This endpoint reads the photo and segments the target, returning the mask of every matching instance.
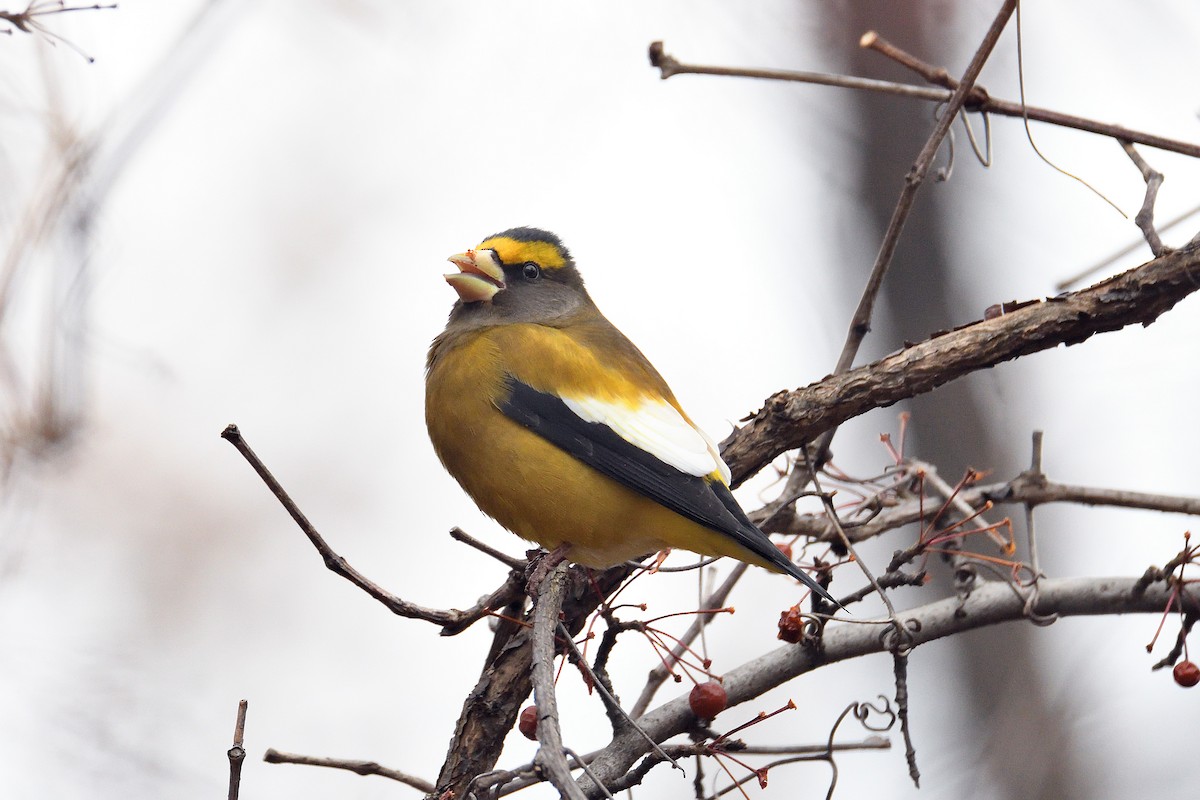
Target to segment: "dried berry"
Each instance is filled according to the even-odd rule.
[[[689,695],[689,704],[693,713],[700,719],[712,719],[726,708],[727,700],[726,691],[718,681],[707,681],[709,682],[695,685]]]
[[[1173,676],[1176,683],[1184,687],[1192,687],[1200,683],[1200,666],[1189,660],[1184,660],[1175,665],[1173,671]]]
[[[791,545],[787,543],[776,543],[776,547],[788,560],[792,560],[793,556],[793,553]]]
[[[522,709],[519,716],[518,727],[519,731],[527,738],[534,741],[537,741],[537,733],[538,719],[536,706],[531,705]]]
[[[804,621],[803,617],[797,608],[794,606],[781,613],[778,625],[778,638],[789,643],[797,643],[801,641],[804,635]]]

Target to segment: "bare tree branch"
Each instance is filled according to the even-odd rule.
[[[1022,503],[1037,505],[1055,502],[1067,502],[1096,506],[1112,506],[1183,514],[1200,515],[1200,498],[1071,485],[1049,481],[1044,474],[1026,471],[1010,482],[997,486],[980,487],[976,490],[982,499],[1002,503]]]
[[[1171,252],[1163,243],[1154,225],[1154,210],[1158,191],[1164,180],[1164,175],[1151,167],[1128,140],[1121,140],[1119,143],[1141,173],[1146,183],[1146,191],[1143,204],[1135,218],[1135,222],[1142,231],[1147,243],[1156,257]]]
[[[905,183],[894,209],[866,286],[852,318],[846,340],[834,371],[839,374],[849,369],[865,336],[869,332],[874,304],[919,189],[943,141],[1006,25],[1016,8],[1017,0],[1005,0],[958,84],[946,101],[945,109],[905,178]],[[823,460],[823,452],[815,459],[818,464]]]
[[[879,624],[845,625],[826,630],[820,651],[801,646],[782,646],[725,673],[724,682],[730,706],[746,702],[798,676],[829,664],[889,649],[889,640],[880,636],[881,625],[888,625],[891,620],[881,620]],[[1154,584],[1139,592],[1137,578],[1053,578],[1042,582],[1036,613],[1069,616],[1161,612],[1165,608],[1172,591],[1163,583]],[[1005,582],[988,582],[980,585],[964,600],[950,597],[900,614],[911,633],[910,645],[914,647],[968,630],[1024,618],[1026,601]],[[592,772],[607,783],[621,777],[647,750],[643,739],[621,732],[591,762]],[[641,717],[638,723],[657,741],[662,742],[689,729],[694,721],[686,696],[674,699]],[[1191,594],[1181,593],[1176,601],[1187,611],[1200,612],[1200,601]],[[596,797],[596,791],[585,775],[579,782],[589,797]]]
[[[739,68],[689,64],[681,62],[665,52],[662,42],[653,42],[650,48],[650,62],[658,68],[663,79],[682,74],[698,74],[798,82],[882,93],[944,103],[952,96],[951,88],[937,89],[909,84],[825,73],[770,69]],[[1200,158],[1200,145],[1055,111],[991,97],[982,87],[976,87],[964,105],[965,110],[993,113],[1002,116],[1020,118],[1073,129]],[[943,68],[923,65],[928,72],[927,79],[948,86],[953,79],[944,82],[933,77],[940,72],[949,77]],[[863,46],[879,50],[873,45],[882,40],[880,36],[873,40],[866,34]],[[915,63],[925,64],[911,56],[907,56]]]
[[[267,467],[248,445],[236,425],[229,424],[222,433],[222,437],[234,445],[292,517],[321,556],[327,568],[357,586],[398,616],[426,620],[443,626],[443,635],[453,635],[460,632],[495,608],[501,607],[521,594],[521,574],[514,571],[500,588],[466,611],[433,609],[409,602],[387,591],[363,575],[330,547]]]
[[[1026,471],[1007,482],[965,487],[958,492],[956,499],[973,509],[982,509],[987,502],[1038,505],[1050,503],[1073,503],[1095,506],[1108,506],[1173,513],[1200,515],[1200,498],[1071,485],[1052,481],[1040,472]],[[853,542],[863,541],[929,517],[939,500],[914,496],[881,511],[870,519],[849,528],[847,532]],[[772,533],[804,536],[829,542],[836,538],[836,530],[825,514],[799,513],[776,513],[765,529]]]
[[[572,800],[585,800],[583,793],[572,777],[562,741],[554,686],[555,678],[554,664],[556,652],[555,634],[562,605],[568,566],[564,560],[552,570],[543,584],[533,612],[532,647],[532,683],[537,712],[537,737],[540,746],[534,761],[547,779],[559,792],[560,796]]]
[[[1098,333],[1112,331],[1136,323],[1146,326],[1200,287],[1200,247],[1190,246],[1074,293],[1068,293],[1042,301],[1004,305],[1005,313],[940,334],[874,362],[796,390],[779,392],[766,400],[763,408],[746,418],[750,422],[727,437],[721,448],[736,485],[771,462],[778,455],[812,441],[823,432],[857,415],[927,392],[958,377],[1022,356],[1064,344],[1077,344]]]
[[[436,784],[438,796],[451,791],[455,797],[464,797],[473,779],[493,769],[502,751],[505,736],[515,723],[522,704],[531,691],[532,642],[528,625],[502,619],[495,633],[494,641],[478,682],[465,701]],[[575,568],[570,571],[571,581],[563,607],[563,623],[572,636],[577,635],[590,615],[608,595],[628,577],[632,568],[620,566],[589,576],[587,569]]]
[[[647,710],[659,688],[665,683],[670,674],[666,664],[672,665],[684,656],[692,642],[700,635],[704,628],[718,616],[716,613],[699,614],[686,632],[677,639],[664,663],[660,663],[651,669],[645,685],[630,712],[630,716],[636,719]],[[719,608],[724,606],[729,595],[749,567],[744,563],[738,563],[730,572],[723,583],[703,601],[700,608]]]

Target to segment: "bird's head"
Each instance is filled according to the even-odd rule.
[[[474,248],[448,258],[460,271],[445,275],[445,279],[460,297],[455,312],[510,322],[521,321],[547,321],[570,313],[590,300],[569,252],[556,235],[540,229],[521,227],[511,229],[487,238]]]

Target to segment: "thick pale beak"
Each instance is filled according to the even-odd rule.
[[[445,279],[456,292],[464,303],[488,301],[505,288],[504,275],[502,268],[496,261],[492,250],[470,251],[452,256],[448,260],[457,266],[460,272],[444,275]]]

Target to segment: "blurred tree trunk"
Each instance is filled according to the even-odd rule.
[[[1072,741],[1061,703],[1047,696],[1029,625],[998,626],[969,636],[955,637],[947,646],[956,650],[944,668],[958,672],[970,696],[949,705],[961,715],[942,728],[963,747],[980,754],[979,786],[989,787],[981,796],[1018,799],[1095,797]],[[942,245],[954,231],[944,223],[936,197],[946,187],[927,181],[904,233],[884,286],[876,322],[866,347],[885,352],[982,314],[980,299],[953,296],[954,277]],[[1023,442],[998,441],[997,408],[979,400],[987,395],[978,389],[1003,378],[990,373],[971,376],[910,402],[909,452],[937,465],[948,482],[956,481],[967,466],[998,470],[997,474],[1014,474],[1029,458]],[[930,105],[869,93],[852,93],[859,117],[859,196],[869,216],[866,240],[879,242],[888,223],[908,169],[933,127]],[[913,82],[914,76],[873,53],[852,46],[870,28],[909,51],[956,74],[966,65],[962,57],[948,62],[954,4],[857,2],[827,6],[827,28],[838,43],[837,53],[851,52],[848,73]],[[920,718],[922,698],[912,697],[914,717]],[[956,170],[974,167],[966,162],[961,146]],[[855,298],[862,285],[846,285]],[[855,273],[865,278],[868,263]],[[920,762],[923,742],[916,742]],[[949,569],[937,576],[945,581]]]

